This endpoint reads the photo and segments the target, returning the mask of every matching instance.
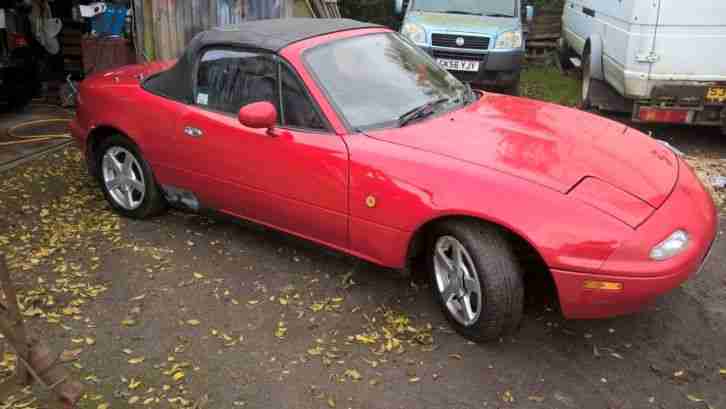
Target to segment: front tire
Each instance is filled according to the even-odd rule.
[[[434,295],[448,320],[456,331],[467,339],[477,342],[493,340],[517,328],[521,320],[524,302],[523,272],[508,242],[497,228],[482,223],[463,221],[449,221],[436,226],[430,238],[428,257]]]
[[[144,219],[161,213],[165,208],[165,203],[149,165],[143,158],[138,148],[128,139],[120,135],[114,135],[102,141],[97,150],[98,154],[96,158],[99,181],[105,198],[116,212],[126,217],[138,219]]]

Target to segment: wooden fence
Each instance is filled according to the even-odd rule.
[[[245,0],[133,0],[134,11],[136,20],[135,28],[136,48],[140,59],[152,60],[159,59],[173,59],[179,56],[193,36],[202,31],[211,27],[225,24],[238,23],[244,19],[245,5]]]

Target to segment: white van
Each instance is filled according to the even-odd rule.
[[[583,73],[582,90],[582,104],[608,109],[622,108],[632,112],[632,120],[644,122],[662,122],[720,126],[726,127],[726,0],[566,0],[563,15],[563,35],[560,41],[560,55],[563,62],[581,60]],[[614,100],[613,95],[619,96],[620,101]],[[577,58],[570,58],[574,52]]]

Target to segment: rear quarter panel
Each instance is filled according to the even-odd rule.
[[[166,152],[174,147],[169,145],[174,132],[175,122],[182,105],[172,100],[152,94],[142,89],[137,80],[120,79],[115,81],[113,72],[91,76],[81,84],[81,101],[77,117],[81,128],[92,134],[94,130],[100,127],[109,127],[115,129],[132,140],[141,151],[144,157],[154,168],[155,175],[162,184],[165,178]]]

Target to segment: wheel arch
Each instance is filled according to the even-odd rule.
[[[98,147],[100,146],[103,141],[114,135],[120,135],[126,138],[138,148],[138,146],[128,134],[117,127],[112,125],[104,125],[96,125],[89,133],[86,144],[86,158],[89,171],[94,177],[98,177],[98,172],[96,160]]]
[[[446,214],[434,217],[420,224],[414,231],[408,243],[406,259],[406,269],[411,272],[420,271],[425,262],[426,250],[434,227],[441,223],[458,220],[490,225],[500,230],[512,247],[518,260],[524,264],[526,273],[524,280],[527,288],[533,287],[535,283],[545,285],[549,295],[557,297],[556,284],[548,266],[536,245],[523,233],[512,226],[477,215],[461,214]]]

